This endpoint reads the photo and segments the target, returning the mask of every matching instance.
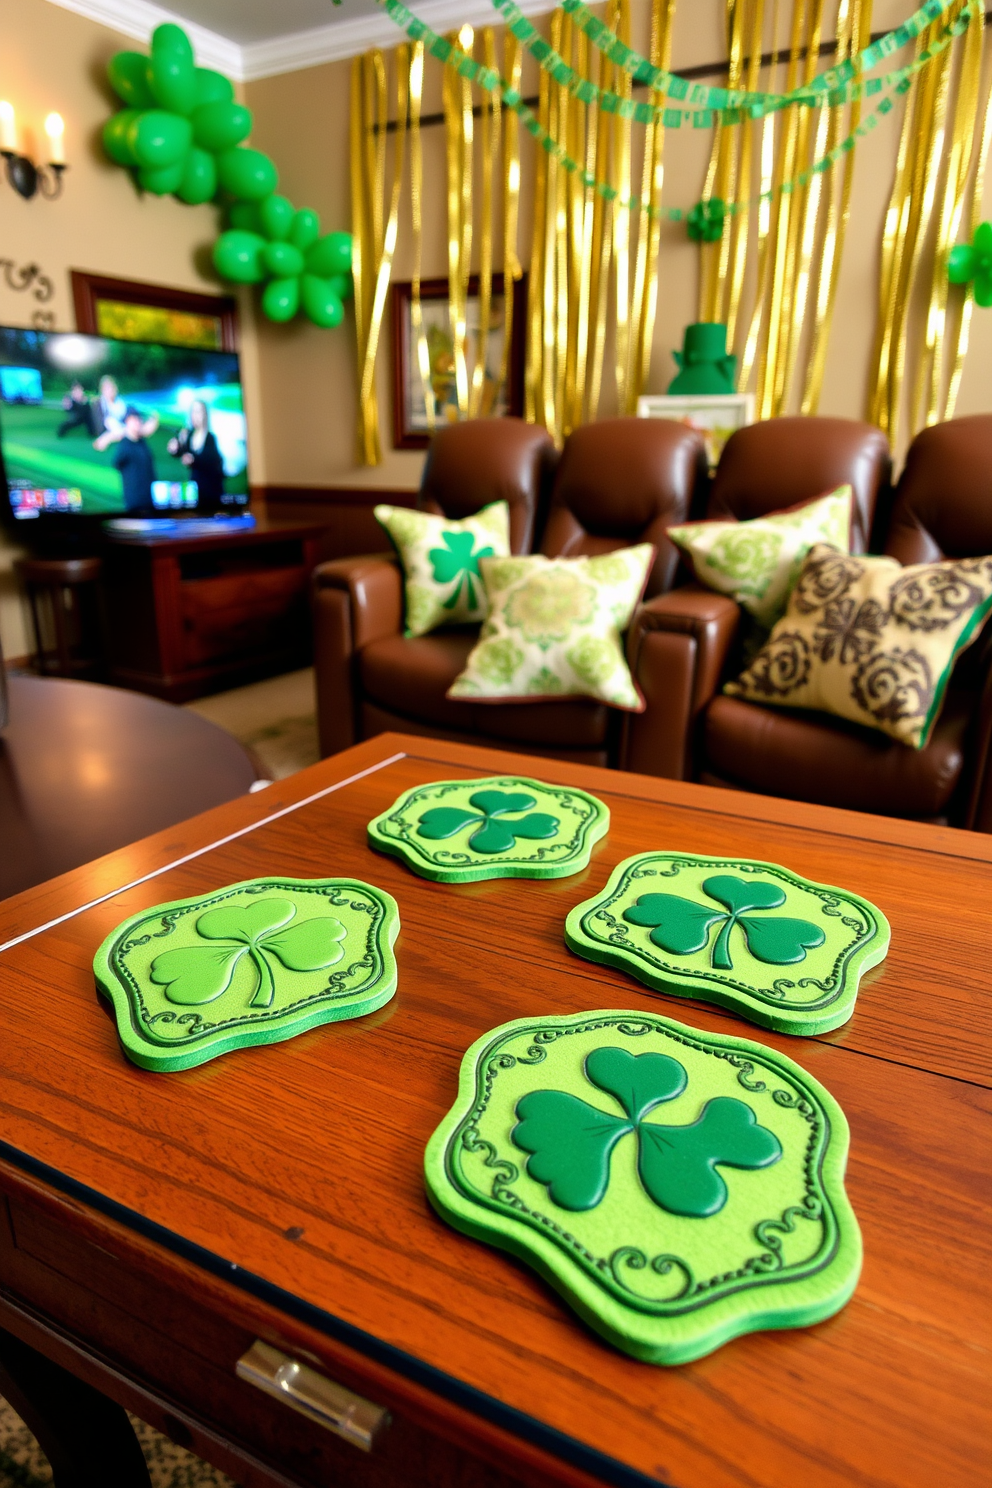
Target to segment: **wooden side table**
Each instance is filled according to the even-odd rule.
[[[31,613],[35,645],[34,663],[38,674],[78,679],[95,678],[103,673],[104,663],[99,584],[103,564],[99,557],[67,558],[45,558],[29,557],[15,561],[15,571],[24,587]]]

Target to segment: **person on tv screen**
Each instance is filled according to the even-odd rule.
[[[209,426],[209,411],[205,402],[198,399],[191,403],[189,413],[189,425],[170,441],[167,447],[170,454],[178,457],[189,470],[198,487],[198,499],[200,507],[219,504],[223,493],[224,470],[222,457],[216,439]]]
[[[78,379],[71,386],[69,393],[63,399],[61,404],[67,415],[56,431],[58,438],[62,438],[75,428],[82,428],[89,436],[96,432],[93,427],[93,416],[89,397]]]
[[[152,507],[152,483],[156,478],[152,453],[146,441],[147,421],[140,411],[132,407],[127,407],[124,414],[122,434],[115,441],[117,445],[112,461],[122,478],[125,509],[129,512],[147,511]]]
[[[93,406],[93,412],[96,438],[94,447],[103,450],[116,438],[120,438],[123,432],[126,409],[125,401],[120,395],[117,383],[112,376],[106,375],[100,378],[98,396]]]

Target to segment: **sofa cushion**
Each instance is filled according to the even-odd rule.
[[[704,742],[706,766],[702,779],[716,775],[746,789],[781,797],[895,816],[930,818],[944,815],[963,768],[965,733],[972,706],[968,694],[951,691],[927,747],[912,750],[878,732],[822,714],[775,710],[726,696],[716,697],[707,710]]]
[[[608,736],[609,710],[602,705],[578,699],[549,702],[517,703],[504,706],[480,705],[447,699],[446,693],[466,663],[478,635],[477,628],[464,627],[413,639],[394,635],[372,643],[360,653],[360,670],[363,693],[385,710],[463,735],[485,736],[513,742],[579,749],[604,747]]]

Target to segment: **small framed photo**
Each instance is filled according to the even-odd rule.
[[[503,274],[493,274],[489,333],[482,353],[484,370],[479,415],[483,417],[521,416],[523,409],[523,398],[527,289],[527,275],[514,283],[510,353],[505,384],[499,382],[506,326]],[[412,283],[402,282],[393,285],[392,302],[394,394],[393,403],[394,449],[424,449],[430,443],[430,431],[412,321]],[[431,384],[435,401],[436,427],[458,420],[453,338],[450,320],[448,279],[434,279],[421,282],[421,316],[427,343]],[[470,389],[480,356],[480,304],[478,275],[473,275],[469,282],[466,309],[466,363]]]
[[[710,395],[650,395],[639,397],[637,405],[637,417],[673,419],[703,433],[710,467],[715,468],[719,461],[723,448],[732,433],[754,421],[755,398],[752,393]]]

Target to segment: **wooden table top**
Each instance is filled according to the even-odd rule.
[[[359,746],[253,796],[220,808],[0,904],[0,1134],[4,1176],[76,1194],[66,1219],[118,1249],[133,1230],[162,1227],[148,1245],[195,1287],[278,1310],[282,1336],[331,1361],[341,1340],[474,1418],[561,1455],[564,1481],[661,1482],[675,1488],[907,1488],[975,1484],[988,1474],[990,1295],[989,1161],[990,1039],[989,907],[992,902],[992,839],[973,834],[394,735]],[[448,1228],[429,1208],[422,1185],[423,1146],[454,1098],[460,1055],[478,1035],[510,1018],[612,1007],[660,1011],[701,1029],[738,1032],[795,1057],[843,1104],[852,1128],[848,1189],[863,1231],[866,1264],[854,1299],[834,1318],[813,1328],[745,1336],[690,1365],[667,1369],[636,1362],[599,1341],[529,1268]],[[92,956],[107,932],[138,909],[265,873],[360,876],[390,891],[400,903],[399,993],[381,1012],[270,1047],[239,1051],[185,1074],[153,1075],[127,1063],[93,989]],[[702,1004],[657,996],[620,972],[575,958],[562,943],[566,910],[600,889],[620,858],[651,847],[764,858],[871,898],[892,922],[889,959],[864,980],[853,1020],[815,1040],[777,1036]],[[512,771],[593,790],[609,803],[613,824],[585,872],[556,882],[494,881],[450,888],[423,880],[366,847],[365,824],[409,786],[434,779]]]

